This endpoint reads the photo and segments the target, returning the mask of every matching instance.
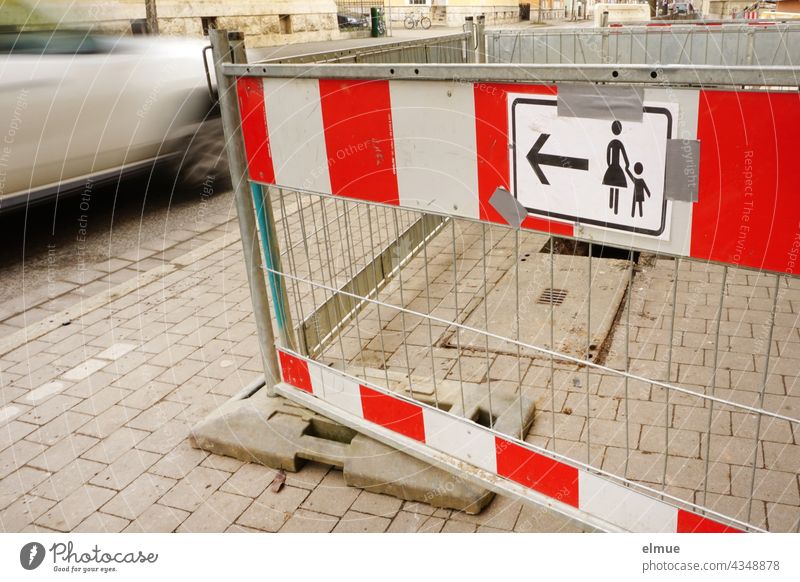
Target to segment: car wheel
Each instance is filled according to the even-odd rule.
[[[183,190],[193,190],[202,191],[203,195],[209,195],[214,191],[231,186],[227,154],[225,147],[225,141],[220,117],[205,120],[188,140],[187,147],[175,160],[174,172],[176,185]]]

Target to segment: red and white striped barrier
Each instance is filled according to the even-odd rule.
[[[451,81],[291,79],[242,77],[237,81],[250,178],[258,182],[500,223],[506,222],[488,201],[499,187],[512,190],[510,96],[527,95],[555,99],[559,89],[553,85],[481,83]],[[672,138],[700,141],[698,201],[669,201],[667,227],[659,237],[610,229],[590,223],[529,215],[521,227],[609,244],[791,274],[795,273],[800,255],[800,164],[796,163],[800,152],[800,95],[795,93],[665,88],[644,88],[644,102],[660,103],[678,113]]]
[[[427,405],[407,399],[378,387],[364,385],[352,377],[314,361],[283,351],[278,351],[284,384],[306,393],[344,413],[392,431],[398,439],[408,439],[497,476],[514,482],[554,501],[578,510],[626,531],[673,533],[733,533],[741,530],[675,506],[555,458],[531,445],[502,436],[487,428]]]

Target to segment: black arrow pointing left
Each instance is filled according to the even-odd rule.
[[[549,182],[545,176],[540,166],[542,165],[559,167],[571,169],[588,171],[589,159],[539,153],[550,135],[542,133],[526,156],[533,170],[543,185],[549,185]]]

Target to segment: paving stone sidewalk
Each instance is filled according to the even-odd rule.
[[[62,303],[70,312],[49,311],[39,322],[3,339],[8,348],[0,357],[0,531],[115,532],[280,532],[425,532],[580,531],[580,527],[543,509],[532,509],[499,496],[477,517],[345,487],[340,471],[312,463],[298,473],[288,475],[285,488],[277,494],[267,489],[275,474],[271,469],[192,449],[186,439],[191,426],[251,382],[262,372],[236,221],[221,220],[218,225],[181,241],[181,234],[142,244],[152,271],[142,274],[133,261],[117,267],[134,271],[117,279],[127,291],[118,297],[106,287],[97,289],[112,299],[95,307],[81,296]]]

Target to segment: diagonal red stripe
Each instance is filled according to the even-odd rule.
[[[332,192],[337,195],[383,203],[399,204],[399,193],[397,180],[389,85],[388,81],[339,80],[321,79],[319,84],[325,139]]]
[[[283,379],[287,383],[306,392],[313,393],[313,391],[308,364],[306,361],[281,351],[278,351]]]
[[[424,443],[425,439],[424,421],[421,407],[371,389],[361,384],[360,389],[363,413],[365,419],[390,429],[411,438]]]
[[[677,533],[744,533],[740,530],[720,523],[715,521],[684,510],[678,509]]]
[[[269,142],[266,118],[266,113],[262,82],[259,78],[249,77],[244,77],[237,80],[237,88],[243,136],[248,166],[249,175],[255,181],[271,184],[275,184],[275,175]]]
[[[579,506],[579,471],[574,468],[496,436],[497,470],[498,474],[564,503],[577,507]]]

